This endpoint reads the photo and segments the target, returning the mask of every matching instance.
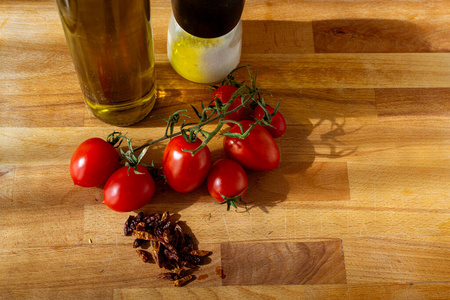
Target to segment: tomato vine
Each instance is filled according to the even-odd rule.
[[[127,159],[127,165],[134,167],[139,164],[146,151],[150,146],[168,139],[181,135],[189,142],[194,142],[200,134],[203,138],[202,143],[194,150],[183,149],[183,151],[189,152],[193,156],[204,147],[218,134],[225,136],[244,139],[249,135],[252,129],[259,125],[266,126],[270,126],[272,118],[278,110],[280,103],[279,101],[272,113],[267,110],[264,96],[271,93],[264,90],[260,90],[256,83],[257,71],[252,72],[249,65],[236,68],[221,82],[221,85],[232,85],[237,87],[229,102],[224,103],[217,97],[209,102],[206,106],[201,101],[201,110],[192,105],[191,107],[198,118],[197,122],[186,123],[185,119],[176,132],[175,128],[182,117],[190,118],[185,109],[176,111],[167,118],[157,116],[167,123],[163,136],[159,138],[141,145],[133,149],[130,139],[119,132],[113,132],[108,137],[108,142],[118,147],[122,142],[124,138],[127,142],[129,151],[125,152],[120,148],[122,158]],[[255,118],[253,123],[246,131],[239,122],[232,120],[225,120],[225,117],[246,106],[254,108],[259,105],[264,112],[265,116],[261,119]],[[241,82],[237,82],[235,78],[235,72],[246,67],[250,78],[250,85],[246,85],[245,81]],[[230,132],[222,128],[227,124],[239,126],[241,132]],[[241,100],[239,106],[229,110],[232,103],[238,96]],[[213,130],[207,131],[204,127],[217,121],[217,123]],[[134,153],[143,150],[137,158]],[[211,86],[212,91],[216,89],[220,86]]]

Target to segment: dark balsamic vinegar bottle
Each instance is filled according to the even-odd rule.
[[[170,63],[177,73],[188,80],[200,83],[211,83],[220,81],[239,64],[240,60],[242,40],[242,30],[241,17],[245,0],[172,0],[172,14],[168,31],[167,51]]]

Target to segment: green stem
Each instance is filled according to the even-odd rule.
[[[183,151],[191,153],[193,157],[198,151],[199,151],[207,145],[211,139],[219,133],[224,124],[224,123],[221,119],[215,129],[211,132],[210,133],[208,132],[203,131],[203,132],[206,136],[207,137],[203,140],[201,145],[195,149],[193,150],[182,149]]]
[[[247,99],[243,101],[240,105],[230,111],[226,111],[232,103],[231,99],[223,108],[224,112],[219,113],[207,120],[184,130],[189,131],[200,131],[202,127],[203,127],[217,120],[222,119],[226,116],[231,114],[243,107],[249,102],[253,100],[254,93],[247,95]],[[169,126],[167,126],[164,135],[160,138],[147,143],[140,146],[134,149],[134,151],[138,151],[146,147],[157,143],[177,136],[182,134],[181,130],[172,134],[168,134]],[[207,141],[208,142],[203,141],[201,145],[197,149],[193,150],[184,150],[190,152],[194,154],[199,151],[218,133],[223,126],[225,122],[220,123],[220,120],[215,130],[212,131],[211,134],[214,133]]]

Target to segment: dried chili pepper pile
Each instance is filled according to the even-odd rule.
[[[161,268],[168,270],[169,272],[162,273],[157,277],[173,281],[174,286],[181,286],[193,279],[192,270],[203,263],[204,256],[210,255],[211,251],[195,250],[192,238],[190,234],[184,232],[180,221],[172,221],[168,212],[164,212],[163,214],[157,213],[145,216],[143,212],[141,212],[135,216],[129,216],[124,226],[124,233],[126,236],[132,234],[135,238],[133,244],[133,248],[141,247],[141,249],[136,250],[138,254],[145,263],[155,263]],[[148,246],[149,251],[142,249]]]

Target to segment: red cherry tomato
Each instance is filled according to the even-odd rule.
[[[206,146],[199,151],[193,157],[191,153],[182,150],[182,149],[193,150],[197,148],[202,142],[199,138],[194,142],[187,142],[183,136],[177,136],[170,141],[166,147],[163,156],[162,167],[163,173],[166,178],[168,185],[176,191],[183,193],[186,193],[194,190],[202,184],[206,178],[211,165],[211,154],[209,148]]]
[[[223,85],[219,87],[213,92],[213,95],[212,100],[219,98],[224,105],[229,102],[234,92],[235,92],[239,89],[234,86],[230,85]],[[240,121],[243,117],[244,112],[244,108],[242,107],[236,111],[224,117],[225,120],[229,120]],[[241,104],[241,97],[236,97],[233,102],[230,106],[227,111],[231,111],[237,107]]]
[[[155,191],[155,184],[152,177],[144,166],[138,165],[137,170],[140,174],[136,174],[134,167],[130,168],[125,166],[116,171],[108,180],[105,185],[103,195],[103,203],[113,210],[120,212],[126,212],[139,209],[148,204],[154,195]]]
[[[235,138],[225,136],[223,143],[223,147],[227,156],[238,162],[244,167],[251,170],[264,171],[271,170],[279,166],[280,155],[278,147],[274,139],[266,129],[259,125],[257,125],[245,139]],[[239,122],[245,131],[252,125],[253,121],[245,120]],[[238,125],[234,125],[230,131],[232,133],[240,133],[241,131]]]
[[[119,154],[113,146],[107,142],[99,138],[92,138],[85,141],[79,145],[73,154],[70,164],[70,173],[74,184],[85,187],[89,187],[98,186],[104,184],[113,173],[118,169],[120,160]]]
[[[268,126],[263,127],[275,138],[280,137],[285,134],[286,128],[286,123],[284,118],[282,114],[279,111],[272,117],[270,124],[275,127]],[[262,107],[258,105],[255,109],[254,111],[254,115],[257,119],[261,120],[265,117],[265,113]],[[274,110],[275,109],[269,106],[266,106],[267,111],[271,114]]]
[[[214,163],[212,166],[207,179],[207,185],[210,195],[216,200],[221,203],[227,201],[222,196],[229,198],[239,198],[243,196],[248,186],[248,181],[246,173],[240,164],[230,159],[222,158]]]

